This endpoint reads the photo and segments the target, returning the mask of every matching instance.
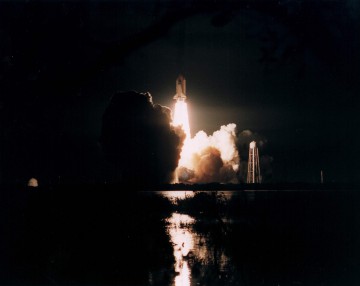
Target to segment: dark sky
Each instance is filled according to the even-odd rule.
[[[88,166],[101,164],[102,160],[96,143],[100,133],[102,115],[112,95],[119,91],[135,90],[152,94],[154,102],[172,107],[175,90],[175,79],[180,72],[186,76],[192,133],[202,129],[211,133],[224,124],[235,122],[240,130],[249,129],[261,135],[268,142],[260,152],[273,157],[273,181],[319,181],[320,170],[324,169],[326,181],[345,182],[357,181],[360,169],[358,165],[360,140],[358,133],[359,118],[360,66],[360,5],[356,0],[322,1],[289,0],[285,1],[195,1],[124,1],[56,2],[1,1],[0,6],[0,100],[1,126],[0,180],[12,179],[19,180],[33,175],[45,177],[64,172],[61,166],[73,165],[74,155],[77,162],[69,174],[98,172]]]

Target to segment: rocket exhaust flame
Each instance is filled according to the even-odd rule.
[[[190,139],[191,135],[190,134],[190,128],[188,116],[187,104],[186,102],[179,99],[178,99],[176,103],[175,104],[175,109],[173,123],[174,126],[181,126],[186,135],[186,139]]]
[[[176,126],[181,126],[186,135],[186,140],[190,139],[191,135],[190,134],[190,128],[188,115],[187,104],[185,101],[187,97],[186,96],[186,82],[185,78],[181,75],[180,74],[176,81],[176,94],[174,97],[175,101],[176,99],[174,114],[173,125]]]

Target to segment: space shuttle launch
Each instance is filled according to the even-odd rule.
[[[177,79],[176,80],[176,96],[175,94],[174,99],[178,101],[178,100],[185,101],[186,97],[186,81],[183,75],[179,75]]]
[[[191,135],[186,88],[186,82],[183,75],[179,75],[176,79],[176,93],[173,97],[174,101],[174,108],[172,114],[172,126],[177,128],[173,129],[183,138],[180,156],[178,163],[177,176],[177,182],[183,182],[202,183],[219,181],[220,182],[237,182],[237,176],[239,168],[239,157],[236,145],[236,125],[232,123],[225,126],[221,126],[219,130],[208,136],[203,130],[199,131],[193,138]],[[183,134],[179,133],[182,129]]]

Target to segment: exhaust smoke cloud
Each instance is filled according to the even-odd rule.
[[[240,161],[241,152],[248,149],[246,142],[254,137],[251,131],[244,131],[238,134],[234,123],[221,126],[218,130],[209,135],[202,131],[197,132],[195,136],[191,136],[186,97],[182,95],[177,98],[173,114],[168,107],[153,104],[150,93],[125,92],[114,95],[103,117],[101,143],[104,153],[113,167],[115,180],[126,183],[145,185],[173,182],[186,183],[209,183],[213,182],[226,183],[237,183],[242,180],[242,173],[245,169]],[[257,139],[261,148],[263,141]],[[243,142],[244,148],[240,148]]]
[[[190,136],[190,131],[187,108],[187,103],[178,99],[175,105],[173,125],[182,127],[186,135],[186,137],[183,145],[177,170],[177,182],[200,183],[220,182],[225,183],[231,182],[238,183],[237,174],[239,167],[239,163],[240,159],[236,147],[236,124],[232,123],[222,127],[211,135],[207,135],[204,131],[199,131],[192,139]]]

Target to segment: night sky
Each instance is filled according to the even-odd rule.
[[[112,95],[120,91],[151,92],[154,103],[174,107],[175,79],[182,72],[187,80],[187,90],[192,134],[202,129],[210,134],[226,123],[236,123],[239,131],[250,130],[265,143],[259,152],[272,160],[269,182],[320,182],[320,170],[324,170],[326,182],[358,182],[360,138],[359,134],[360,54],[360,5],[356,0],[328,1],[293,0],[281,1],[195,1],[97,1],[85,2],[56,1],[52,2],[2,1],[0,7],[0,182],[20,182],[31,177],[53,182],[60,176],[72,181],[83,180],[103,180],[109,169],[99,146],[102,117]]]

